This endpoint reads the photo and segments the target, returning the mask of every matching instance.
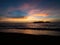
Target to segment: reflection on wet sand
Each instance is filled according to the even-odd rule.
[[[23,29],[19,30],[21,29],[8,29],[6,30],[1,30],[0,32],[5,32],[18,33],[28,34],[35,35],[47,35],[56,36],[60,36],[60,32],[56,31],[44,30],[33,30]]]

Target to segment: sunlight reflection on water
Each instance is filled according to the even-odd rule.
[[[60,28],[60,25],[59,24],[49,23],[34,23],[36,24],[32,23],[27,23],[26,26],[30,28]],[[58,27],[58,25],[59,25],[59,26]]]
[[[60,28],[60,25],[59,24],[51,23],[14,23],[16,24],[12,23],[13,24],[9,23],[4,25],[6,27],[2,27],[0,26],[1,29],[0,32],[5,32],[18,33],[26,34],[37,35],[49,35],[56,36],[60,36],[60,31],[55,30],[57,31],[49,30],[50,29],[53,29]],[[45,30],[39,30],[27,29],[20,29],[21,28],[47,28],[49,29],[48,30],[43,29]],[[18,29],[14,29],[16,28],[20,28]],[[5,28],[7,29],[4,29]],[[8,28],[9,28],[9,29],[8,30]],[[13,29],[12,30],[12,28],[13,28]]]
[[[6,30],[1,30],[0,32],[5,32],[18,33],[28,34],[35,35],[49,35],[56,36],[60,36],[60,32],[56,31],[44,30],[34,30],[22,29],[8,29]]]

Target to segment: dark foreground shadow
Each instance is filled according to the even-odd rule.
[[[40,36],[34,35],[25,34],[17,33],[6,33],[0,32],[0,42],[7,42],[5,41],[9,42],[8,41],[14,42],[12,41],[20,41],[20,42],[24,41],[24,42],[28,41],[28,42],[33,40],[34,41],[39,41],[43,42],[48,41],[60,41],[60,37],[59,36],[55,36],[43,35],[38,35]]]

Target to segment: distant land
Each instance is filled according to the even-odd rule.
[[[50,23],[50,21],[44,21],[46,22],[42,21],[36,21],[32,23]]]

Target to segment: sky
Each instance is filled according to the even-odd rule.
[[[60,0],[0,0],[0,18],[4,18],[0,20],[4,20],[5,18],[9,18],[10,21],[12,19],[13,22],[13,19],[19,18],[17,20],[21,19],[20,20],[23,20],[23,21],[25,20],[26,21],[27,20],[27,21],[31,21],[32,20],[32,21],[35,21],[35,20],[50,20],[51,21],[51,20],[57,20],[58,19],[58,20],[60,19]],[[6,20],[7,20],[7,19]],[[26,20],[25,19],[26,19]],[[16,20],[15,21],[16,21]]]

